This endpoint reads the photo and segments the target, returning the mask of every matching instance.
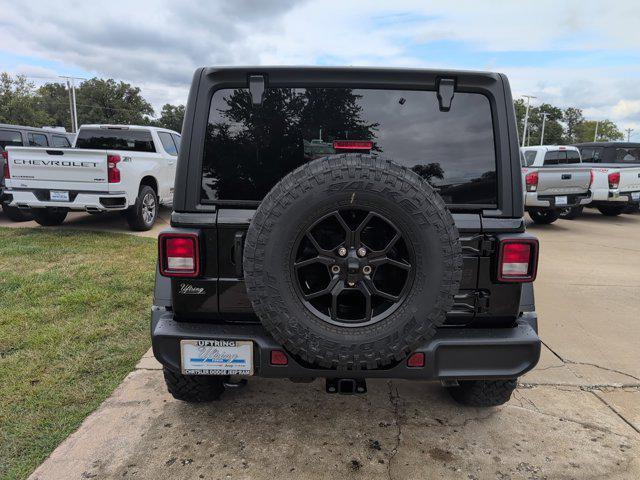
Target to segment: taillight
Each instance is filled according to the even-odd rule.
[[[161,233],[158,238],[159,244],[159,261],[161,274],[165,276],[176,277],[195,277],[199,275],[200,266],[199,257],[199,238],[197,234],[193,233]]]
[[[617,189],[619,185],[620,181],[620,172],[614,172],[608,174],[608,178],[609,188],[612,189]]]
[[[3,171],[3,177],[6,179],[10,179],[10,172],[9,167],[8,152],[3,150],[2,155],[2,156],[4,160]]]
[[[594,176],[594,171],[592,170],[590,170],[590,174],[589,187],[587,188],[591,188],[592,184],[593,186]]]
[[[537,190],[538,180],[538,174],[537,170],[532,172],[528,173],[525,177],[526,190],[529,192],[534,192]]]
[[[373,141],[349,140],[337,140],[333,142],[333,148],[336,150],[371,150],[373,147]]]
[[[121,157],[118,155],[107,155],[108,177],[108,183],[119,183],[121,179],[120,172],[118,168],[117,169],[117,164],[121,161]]]
[[[498,281],[503,282],[530,282],[534,281],[537,273],[538,251],[538,240],[534,238],[527,238],[525,239],[504,239],[500,241],[499,250],[498,273]]]

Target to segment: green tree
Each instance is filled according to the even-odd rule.
[[[598,122],[594,121],[584,121],[576,127],[576,134],[577,142],[589,142],[594,141],[595,130],[596,128],[596,123],[598,123],[598,133],[596,141],[605,141],[624,140],[624,134],[618,128],[616,124],[609,120],[606,119]]]
[[[38,96],[33,83],[27,81],[26,77],[22,76],[11,77],[8,73],[4,72],[0,76],[0,123],[4,123],[15,124],[39,127],[53,124],[53,119],[46,113],[42,107],[40,97]]]
[[[149,124],[153,122],[150,118],[154,113],[152,105],[140,95],[140,89],[124,82],[117,82],[112,79],[105,79],[93,78],[83,82],[76,90],[78,121],[79,125],[96,123],[129,124]]]
[[[563,120],[565,124],[565,132],[564,139],[565,143],[576,143],[578,140],[578,131],[579,127],[584,121],[583,113],[581,109],[573,107],[567,107],[563,112]]]
[[[165,104],[162,108],[160,116],[155,123],[161,127],[173,130],[177,132],[181,132],[185,113],[185,105],[179,105]]]
[[[68,90],[64,84],[60,83],[48,83],[38,88],[37,93],[41,99],[40,104],[43,109],[52,119],[52,126],[64,126],[67,131],[71,131],[71,120]]]

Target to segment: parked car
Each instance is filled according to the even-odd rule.
[[[615,216],[625,212],[638,211],[640,203],[640,143],[624,142],[592,142],[588,143],[575,144],[580,150],[583,161],[594,167],[593,201],[590,206],[597,208],[603,215]]]
[[[0,124],[0,171],[4,173],[7,154],[4,147],[11,146],[18,146],[47,147],[51,146],[60,147],[70,147],[74,139],[74,135],[65,132],[64,129],[40,128],[6,124]],[[0,201],[3,211],[8,218],[14,221],[26,221],[32,218],[30,212],[26,210],[21,210],[15,207],[9,207],[3,194],[4,186],[4,174],[0,180]]]
[[[540,224],[549,224],[555,222],[563,212],[570,217],[576,208],[581,208],[591,202],[591,193],[590,189],[592,178],[591,168],[582,164],[579,151],[575,146],[537,146],[521,148],[523,159],[522,175],[524,184],[525,208],[534,222]]]
[[[120,210],[125,212],[130,227],[135,230],[149,230],[157,219],[158,205],[172,203],[177,156],[180,145],[180,135],[173,131],[149,126],[85,125],[80,128],[73,148],[56,148],[46,149],[22,147],[8,147],[8,168],[6,172],[6,194],[10,207],[30,208],[35,219],[40,225],[57,225],[62,223],[70,210],[85,211],[91,213]]]
[[[151,320],[153,353],[163,366],[167,388],[174,397],[191,403],[216,399],[238,374],[306,381],[324,377],[328,393],[365,393],[367,377],[441,381],[457,402],[485,407],[507,402],[520,376],[537,364],[540,352],[532,284],[536,274],[538,240],[525,232],[517,130],[508,79],[502,74],[427,70],[332,68],[261,67],[257,68],[205,68],[196,70],[186,110],[171,226],[159,235],[159,258]]]

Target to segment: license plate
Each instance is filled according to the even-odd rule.
[[[50,193],[50,200],[53,201],[69,201],[69,192],[67,191],[61,191],[51,190]]]
[[[631,195],[632,200],[640,200],[640,192],[632,192]]]
[[[190,375],[253,375],[253,342],[247,341],[221,340],[180,340],[182,373]]]
[[[555,198],[555,205],[567,205],[568,201],[567,200],[567,196],[560,196]]]

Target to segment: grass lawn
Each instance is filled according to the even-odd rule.
[[[155,240],[127,235],[50,229],[0,229],[0,479],[24,478],[102,402],[131,370],[149,345],[149,309],[151,304],[156,253]]]

